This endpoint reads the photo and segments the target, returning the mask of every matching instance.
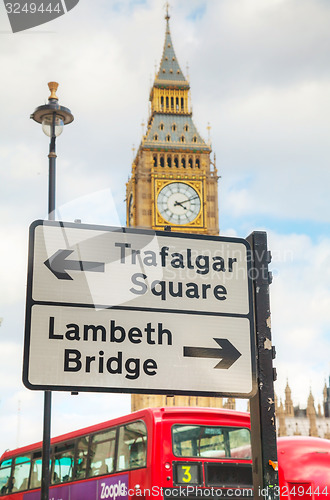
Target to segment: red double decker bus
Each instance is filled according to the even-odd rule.
[[[323,500],[330,499],[330,440],[313,437],[299,436],[285,437],[279,438],[277,442],[279,473],[280,494],[282,499],[293,500]]]
[[[191,498],[211,496],[252,496],[252,471],[249,414],[236,411],[198,408],[171,408],[166,407],[142,410],[120,418],[54,438],[51,442],[51,471],[50,500],[122,500],[144,498],[174,498],[187,495]],[[0,498],[16,500],[39,500],[41,479],[41,442],[12,451],[5,452],[1,458],[0,469]]]
[[[173,500],[180,497],[195,500],[208,497],[221,498],[253,497],[250,431],[250,414],[233,411],[204,408],[166,408],[145,409],[123,417],[54,438],[51,443],[51,475],[50,500],[133,500],[155,498]],[[275,493],[288,500],[330,500],[330,441],[322,439],[305,437],[278,438],[279,487]],[[4,453],[0,460],[0,499],[15,500],[39,500],[41,479],[41,443],[32,445]],[[261,495],[268,497],[267,491],[262,491]]]

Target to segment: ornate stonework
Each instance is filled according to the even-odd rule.
[[[275,396],[276,408],[276,413],[278,436],[305,435],[330,439],[330,419],[327,410],[330,404],[330,379],[328,388],[326,384],[323,390],[323,405],[319,404],[316,412],[314,397],[310,389],[306,408],[294,407],[292,402],[291,391],[288,381],[285,390],[285,406],[280,399],[280,402],[278,405],[278,398]]]

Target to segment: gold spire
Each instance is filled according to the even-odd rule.
[[[327,387],[326,380],[324,385],[323,392],[323,397],[325,403],[327,399]]]
[[[291,396],[291,390],[289,386],[288,379],[287,380],[287,381],[285,389],[285,412],[286,416],[293,417],[294,415],[294,411],[293,404]]]
[[[164,6],[164,7],[166,10],[166,12],[165,19],[168,20],[170,19],[169,10],[170,5],[168,1],[167,1]]]
[[[211,133],[211,126],[209,121],[208,124],[206,128],[207,128],[208,134],[208,143],[211,144],[211,136],[210,131]]]

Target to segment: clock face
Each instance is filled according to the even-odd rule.
[[[176,225],[186,225],[193,221],[199,214],[201,207],[201,200],[196,190],[191,186],[183,182],[173,182],[164,186],[160,191],[158,195],[157,202],[158,211],[162,216],[165,219],[169,222]]]

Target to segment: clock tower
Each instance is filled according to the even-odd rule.
[[[211,161],[211,145],[202,139],[193,121],[190,103],[190,86],[180,67],[173,47],[169,24],[170,17],[167,11],[165,40],[161,63],[150,92],[150,113],[146,132],[143,136],[132,165],[132,173],[127,185],[126,197],[127,203],[127,226],[163,230],[169,226],[174,231],[215,235],[219,234],[218,221],[218,178],[215,161]],[[172,397],[162,396],[132,395],[132,411],[148,406],[183,405],[222,406],[222,400],[218,398],[203,398],[179,396]]]
[[[210,158],[211,146],[202,139],[192,119],[192,114],[189,102],[190,94],[190,85],[181,70],[174,51],[169,26],[169,16],[167,12],[165,41],[161,64],[150,93],[151,110],[146,132],[142,139],[132,166],[132,174],[127,186],[127,225],[161,230],[170,225],[174,231],[193,232],[215,235],[219,234],[218,221],[217,170]]]

